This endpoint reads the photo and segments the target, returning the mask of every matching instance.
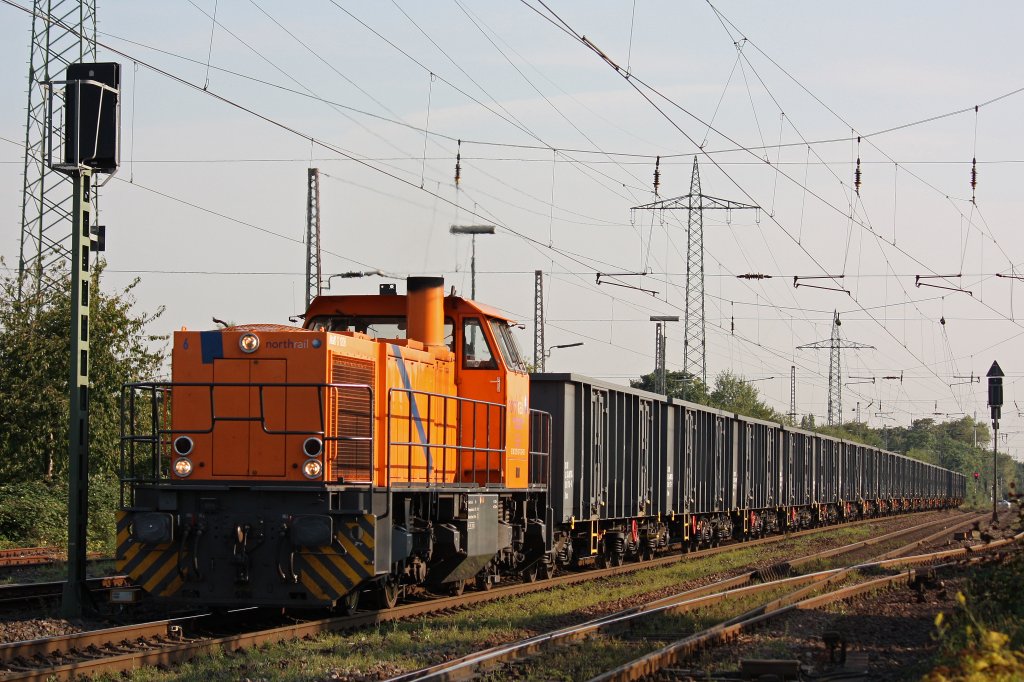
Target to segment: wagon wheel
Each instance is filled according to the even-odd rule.
[[[488,591],[492,588],[492,584],[487,575],[481,574],[476,577],[475,583],[478,590],[483,591]]]
[[[554,566],[544,561],[540,561],[537,566],[537,576],[538,580],[547,580],[551,578],[554,572]]]
[[[466,580],[458,580],[449,584],[449,594],[452,596],[461,596],[464,592],[466,584]]]
[[[345,615],[352,615],[357,610],[360,596],[359,590],[352,590],[339,600],[339,605],[341,612]]]
[[[397,581],[389,577],[383,579],[376,590],[378,603],[381,609],[390,609],[395,607],[400,595],[400,587]]]
[[[608,564],[613,567],[617,567],[622,565],[624,557],[623,554],[614,551],[613,550],[608,558]]]
[[[538,563],[533,563],[528,567],[521,571],[521,577],[524,583],[532,583],[537,581],[538,577]]]

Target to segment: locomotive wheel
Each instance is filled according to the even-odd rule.
[[[551,578],[554,572],[554,566],[543,561],[538,564],[537,571],[537,576],[538,580],[547,580]]]
[[[360,596],[360,592],[357,590],[353,590],[339,600],[340,611],[345,615],[352,615],[357,610]]]
[[[389,609],[394,608],[398,601],[400,593],[400,587],[397,581],[390,578],[385,578],[380,583],[376,591],[378,603],[381,609]]]
[[[458,580],[454,582],[449,584],[449,594],[452,596],[461,596],[464,592],[466,584],[466,580]]]

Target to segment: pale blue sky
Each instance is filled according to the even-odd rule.
[[[1024,92],[974,111],[862,140],[862,190],[850,221],[850,196],[857,146],[847,138],[974,106],[1024,86],[1024,70],[1018,44],[1024,9],[1016,2],[713,3],[734,26],[728,32],[707,2],[584,2],[547,3],[566,23],[659,93],[670,123],[597,56],[520,2],[398,2],[219,0],[210,50],[213,1],[99,2],[100,40],[124,52],[123,168],[103,194],[103,221],[108,227],[109,284],[123,284],[140,270],[139,305],[168,307],[157,328],[204,328],[212,315],[237,321],[284,321],[303,305],[305,173],[311,159],[323,172],[324,264],[328,273],[371,267],[398,274],[436,272],[468,294],[468,243],[447,234],[451,222],[479,222],[468,209],[499,225],[499,233],[478,241],[478,295],[528,323],[520,342],[530,348],[534,269],[549,271],[547,343],[585,342],[586,346],[553,354],[548,368],[628,380],[653,366],[652,314],[682,314],[686,216],[657,220],[628,209],[652,199],[653,155],[692,154],[707,135],[705,150],[769,146],[768,151],[717,153],[701,160],[705,193],[764,206],[762,215],[707,216],[705,227],[709,375],[727,367],[757,379],[766,398],[782,412],[788,410],[790,363],[799,365],[798,410],[824,414],[828,356],[792,348],[829,336],[832,308],[844,311],[843,335],[879,348],[846,356],[848,375],[879,377],[904,371],[905,381],[851,385],[843,395],[848,418],[860,400],[874,425],[938,413],[985,412],[983,383],[950,387],[955,375],[983,374],[996,358],[1010,376],[1007,397],[1013,399],[1023,335],[1019,288],[992,276],[1024,261],[1024,241],[1018,229],[1024,145],[1019,132]],[[1,138],[22,142],[30,20],[21,11],[0,4]],[[0,140],[0,213],[7,227],[0,254],[16,264],[23,151]],[[687,193],[692,155],[662,161],[661,197]],[[238,103],[301,133],[293,134],[131,62],[135,58]],[[594,284],[596,270],[650,271],[641,283],[659,296]],[[792,275],[844,274],[851,295],[792,287]],[[914,274],[959,273],[972,295],[914,287]],[[334,291],[374,291],[380,279],[334,281]],[[669,367],[681,366],[682,327],[670,330]],[[455,141],[464,139],[461,188],[453,188]],[[970,158],[980,161],[976,206],[970,205]],[[761,283],[735,279],[747,271],[777,275]],[[338,150],[368,159],[373,168],[339,158]],[[801,142],[838,138],[848,141],[804,146]],[[303,135],[330,142],[331,148],[313,145]],[[1017,432],[1015,411],[1003,429]]]

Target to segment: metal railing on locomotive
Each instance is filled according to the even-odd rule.
[[[390,514],[391,489],[400,485],[392,481],[392,456],[396,449],[406,451],[406,482],[400,486],[426,485],[433,487],[464,487],[468,484],[496,487],[505,485],[500,465],[501,455],[506,449],[506,405],[426,391],[392,387],[388,395],[387,451],[386,470],[387,506],[383,519]],[[530,442],[528,456],[528,487],[545,488],[550,479],[551,415],[545,412],[530,410]],[[422,449],[428,468],[423,482],[413,482],[412,454],[415,449]],[[396,419],[405,421],[404,440],[396,440],[404,434],[394,432],[395,414],[405,414]],[[438,418],[441,425],[442,442],[436,442],[430,437],[436,432],[431,427]],[[449,467],[449,462],[459,468],[464,456],[468,454],[473,466],[461,471]],[[396,407],[405,402],[405,413],[396,412]],[[479,454],[483,454],[484,466],[478,467]],[[453,428],[449,428],[451,415],[457,418]],[[440,467],[436,466],[436,454],[440,454]],[[477,440],[482,432],[483,442]]]
[[[123,509],[134,504],[134,484],[155,484],[169,479],[174,436],[211,434],[218,422],[259,422],[263,433],[280,436],[316,436],[324,439],[326,459],[347,472],[343,483],[373,485],[374,404],[372,387],[365,384],[328,384],[215,382],[141,382],[123,386],[121,400],[120,504]],[[499,456],[505,449],[505,405],[422,391],[394,388],[389,390],[386,486],[389,493],[392,487],[392,453],[404,448],[408,454],[422,447],[433,462],[440,453],[441,467],[435,467],[425,482],[432,486],[464,486],[466,481],[445,483],[450,474],[460,473],[449,467],[457,466],[463,453],[471,454],[473,466],[458,478],[479,482],[481,471],[487,471],[484,486],[502,486]],[[272,389],[316,389],[320,428],[308,431],[273,428],[267,422],[265,392]],[[545,488],[550,478],[550,455],[552,444],[551,415],[530,409],[530,444],[528,454],[529,488]],[[171,427],[174,388],[205,388],[209,407],[207,423]],[[259,396],[259,413],[251,416],[228,416],[217,413],[216,390],[226,388],[256,388]],[[324,416],[333,414],[339,427],[347,416],[365,420],[365,435],[328,434]],[[339,461],[338,451],[343,443],[365,443],[366,455],[358,460]],[[437,442],[430,437],[436,419],[446,426],[453,415],[458,420],[456,429],[441,428],[445,440]],[[349,409],[352,390],[366,393],[365,409]],[[415,401],[419,420],[414,418],[412,409],[396,412],[396,404],[404,398],[407,408]],[[395,421],[405,421],[405,440],[396,440]],[[412,457],[407,457],[406,479],[412,481]],[[419,439],[417,422],[426,424],[424,438]],[[476,453],[484,453],[484,466],[478,469]],[[462,435],[468,432],[474,435],[468,446]],[[330,482],[325,465],[323,482]],[[492,424],[498,428],[496,436],[492,435]],[[387,510],[382,518],[390,513],[390,493]],[[454,430],[454,442],[447,440]],[[483,432],[483,443],[476,437]],[[334,408],[327,412],[325,404]]]
[[[374,450],[373,388],[365,384],[333,383],[217,382],[141,382],[123,385],[120,401],[121,419],[120,446],[120,508],[134,506],[134,484],[155,484],[169,479],[173,436],[211,434],[218,422],[258,422],[263,432],[272,436],[296,436],[319,437],[324,442],[325,464],[320,482],[328,482],[326,465],[333,452],[335,461],[341,445],[345,443],[366,443],[365,466],[350,461],[347,470],[357,474],[346,479],[352,483],[372,484],[372,454]],[[268,427],[265,395],[268,390],[304,390],[316,390],[320,428],[311,430],[280,429]],[[170,426],[173,407],[173,392],[175,388],[207,389],[210,420],[206,424]],[[216,389],[240,389],[258,389],[259,414],[250,416],[217,414]],[[326,422],[327,414],[332,414],[340,428],[344,417],[366,418],[366,435],[329,434]],[[366,393],[366,410],[344,409],[346,392]],[[332,406],[329,413],[324,406]],[[140,411],[148,407],[144,416]]]

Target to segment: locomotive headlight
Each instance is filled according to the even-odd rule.
[[[260,345],[260,341],[257,335],[250,332],[242,335],[239,340],[239,348],[244,353],[250,354],[256,351]]]
[[[173,440],[173,446],[175,453],[183,457],[187,456],[192,452],[194,444],[191,438],[187,436],[180,436]]]
[[[318,478],[321,476],[323,469],[323,465],[319,459],[309,459],[303,464],[302,469],[303,473],[307,478],[314,479]]]
[[[323,452],[323,442],[320,438],[314,437],[308,437],[303,444],[303,450],[306,456],[311,457],[319,457]]]
[[[180,477],[186,477],[191,474],[193,467],[191,460],[184,457],[176,459],[173,465],[175,474]]]

